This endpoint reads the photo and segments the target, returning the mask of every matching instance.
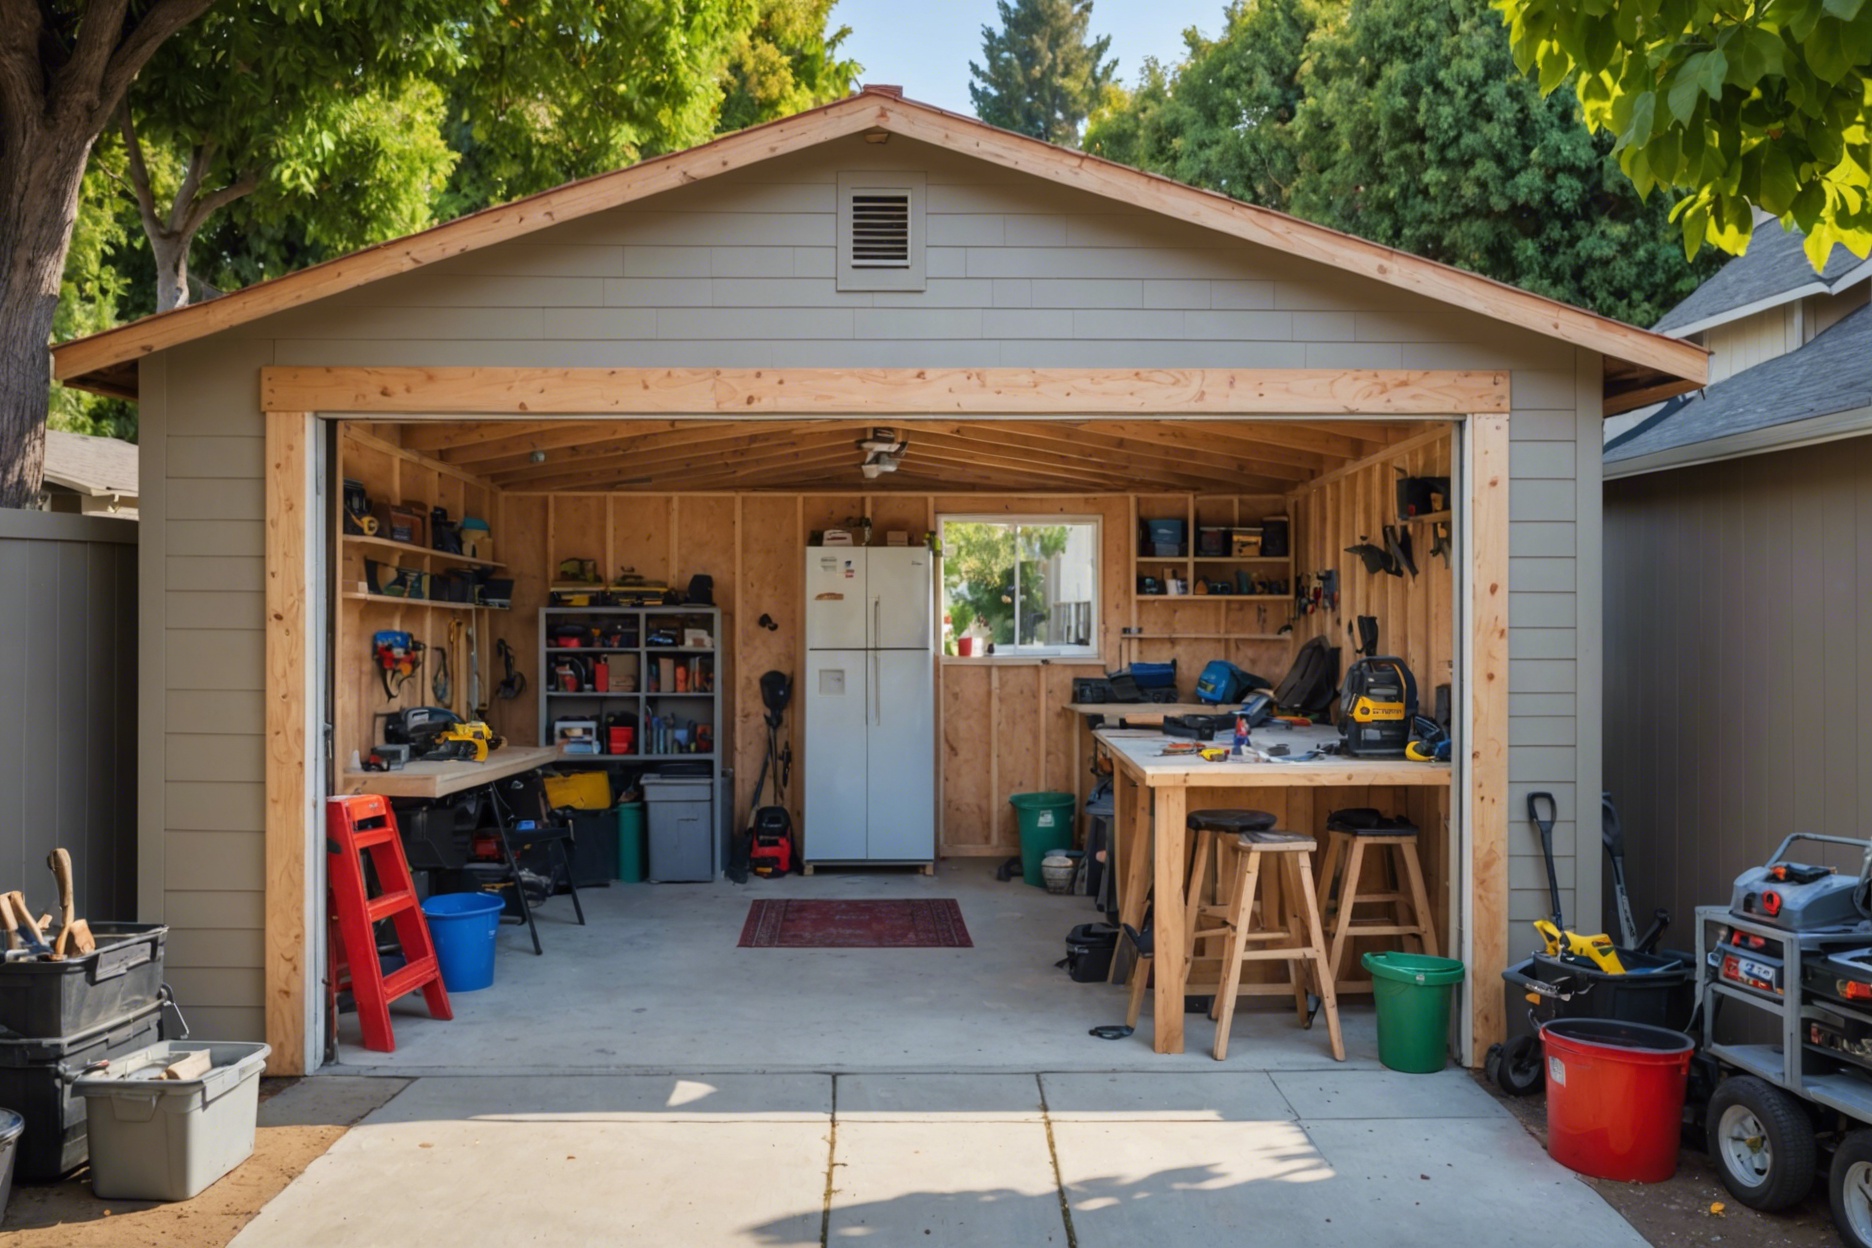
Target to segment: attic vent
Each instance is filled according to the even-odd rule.
[[[921,291],[925,289],[924,205],[925,179],[924,174],[892,171],[843,172],[838,176],[837,289],[852,291]]]
[[[850,262],[853,268],[878,269],[906,269],[910,267],[910,224],[911,196],[908,191],[878,191],[854,194],[851,201],[851,245]]]

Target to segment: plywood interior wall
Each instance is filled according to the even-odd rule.
[[[336,553],[337,607],[333,639],[334,667],[333,718],[338,768],[348,767],[353,752],[363,754],[380,738],[377,716],[409,706],[444,704],[467,716],[471,637],[479,659],[485,697],[493,693],[491,632],[506,613],[385,597],[357,598],[367,559],[428,571],[460,566],[416,549],[403,550],[345,539],[334,516],[332,545]],[[426,518],[431,506],[444,506],[455,519],[470,515],[492,519],[498,513],[501,492],[482,479],[399,446],[399,426],[342,425],[335,478],[360,480],[372,500],[418,503]],[[380,630],[405,630],[429,647],[420,673],[387,699],[372,657],[372,635]],[[432,682],[443,647],[450,651],[451,696],[438,700]]]
[[[1176,660],[1185,698],[1204,663],[1220,656],[1275,680],[1285,673],[1297,642],[1324,631],[1351,652],[1344,625],[1362,612],[1380,617],[1382,650],[1401,653],[1417,674],[1427,705],[1435,684],[1448,681],[1452,654],[1450,571],[1430,554],[1430,527],[1416,525],[1418,578],[1370,577],[1343,548],[1378,530],[1393,509],[1395,470],[1448,475],[1448,433],[1405,440],[1397,451],[1287,495],[783,493],[511,493],[399,444],[399,426],[348,423],[342,427],[342,474],[363,480],[373,497],[440,501],[453,515],[482,514],[493,525],[496,555],[515,584],[513,610],[464,612],[418,603],[339,601],[337,705],[341,762],[373,741],[373,712],[430,701],[429,668],[396,702],[386,702],[369,659],[368,634],[378,628],[407,628],[432,645],[448,641],[450,623],[474,621],[489,721],[516,743],[539,742],[537,609],[545,604],[552,569],[564,558],[590,558],[611,577],[624,568],[680,586],[697,573],[712,576],[726,646],[723,698],[740,819],[745,817],[766,742],[757,680],[765,670],[803,670],[802,553],[813,532],[868,516],[876,534],[903,528],[917,541],[945,515],[1096,516],[1102,524],[1100,655],[1090,660],[941,659],[938,666],[940,845],[945,855],[1007,855],[1019,847],[1009,794],[1044,789],[1083,792],[1091,756],[1078,719],[1065,711],[1073,680],[1136,660]],[[1289,581],[1296,570],[1341,569],[1340,611],[1294,619],[1288,598],[1144,598],[1134,592],[1139,574],[1161,574],[1163,561],[1138,554],[1138,518],[1184,514],[1195,524],[1245,523],[1286,510],[1293,517],[1292,564],[1258,569]],[[526,696],[496,700],[495,639],[509,643],[530,685]],[[804,735],[797,701],[787,714],[784,738],[795,754],[789,804],[802,827]],[[1442,826],[1448,801],[1418,812],[1415,797],[1399,796],[1398,804]],[[360,551],[343,548],[339,581],[360,575]],[[465,709],[466,653],[457,649],[455,699]]]
[[[1447,427],[1402,442],[1395,449],[1301,488],[1291,496],[1297,528],[1295,573],[1302,574],[1337,568],[1340,588],[1339,607],[1299,616],[1294,631],[1302,641],[1317,635],[1342,648],[1342,671],[1356,659],[1355,619],[1365,614],[1379,621],[1378,653],[1402,658],[1416,677],[1423,714],[1433,713],[1435,686],[1452,683],[1454,650],[1452,559],[1431,554],[1435,524],[1425,520],[1405,525],[1412,539],[1417,576],[1367,572],[1361,560],[1345,549],[1363,541],[1383,545],[1382,526],[1396,523],[1399,469],[1412,476],[1450,476],[1451,441]]]

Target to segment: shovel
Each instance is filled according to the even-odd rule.
[[[74,919],[74,891],[72,867],[69,852],[59,846],[49,854],[47,862],[55,877],[59,892],[60,930],[50,958],[54,961],[64,960],[69,951],[81,956],[94,952],[98,947],[86,921]]]

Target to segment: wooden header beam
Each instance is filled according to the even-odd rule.
[[[1064,415],[1219,416],[1347,414],[1371,417],[1509,412],[1509,374],[1505,371],[1135,369],[748,369],[390,367],[378,368],[267,367],[261,370],[261,406],[268,411],[314,411],[330,414],[484,414],[706,416]]]

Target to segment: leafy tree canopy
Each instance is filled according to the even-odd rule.
[[[1663,196],[1646,204],[1610,157],[1611,140],[1586,134],[1571,100],[1548,98],[1515,74],[1505,34],[1483,0],[1236,0],[1217,40],[1187,34],[1188,59],[1174,71],[1150,66],[1137,88],[1095,117],[1085,139],[1088,150],[1644,325],[1688,293],[1713,266],[1686,263],[1675,244]]]
[[[131,89],[124,123],[101,137],[85,179],[54,332],[59,340],[96,332],[128,318],[278,275],[433,223],[835,99],[849,93],[860,67],[837,53],[849,29],[829,27],[834,0],[354,0],[227,0],[162,45]],[[134,407],[54,386],[51,419],[56,427],[134,437]]]
[[[1616,3],[1601,0],[1495,0],[1509,27],[1516,63],[1537,76],[1543,94],[1571,81],[1589,128],[1615,138],[1618,161],[1642,193],[1661,186],[1685,192],[1673,210],[1688,255],[1706,243],[1738,254],[1747,247],[1756,207],[1805,233],[1808,258],[1819,270],[1836,244],[1863,258],[1872,250],[1872,4],[1864,0],[1656,0]]]
[[[1111,37],[1087,41],[1093,0],[996,0],[1002,29],[982,27],[984,64],[970,62],[970,94],[978,116],[989,124],[1066,146],[1077,146],[1081,124],[1101,101],[1116,72],[1117,60],[1104,60]]]

